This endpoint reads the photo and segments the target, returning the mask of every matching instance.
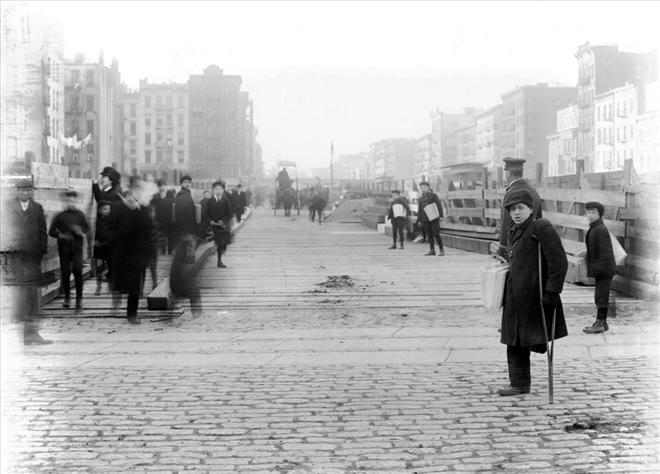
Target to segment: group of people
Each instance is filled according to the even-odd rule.
[[[543,218],[542,201],[535,189],[523,176],[524,159],[506,158],[504,162],[508,185],[503,199],[499,242],[492,246],[493,254],[509,266],[504,289],[501,328],[501,342],[506,345],[510,384],[498,391],[501,397],[529,393],[531,384],[530,365],[530,353],[546,353],[549,342],[567,336],[567,328],[560,295],[568,267],[567,257],[560,237],[550,221]],[[616,267],[610,234],[603,221],[605,207],[599,202],[587,202],[584,209],[590,225],[585,238],[585,258],[588,276],[595,279],[595,293],[596,317],[593,324],[582,329],[586,334],[598,334],[608,330],[607,320],[610,288]],[[422,182],[417,221],[431,249],[426,255],[435,255],[434,242],[438,244],[440,255],[444,255],[440,233],[441,203],[437,195],[431,191],[428,183]],[[404,244],[404,232],[408,227],[410,207],[398,190],[394,190],[388,213],[392,226],[393,245],[389,249],[396,249],[398,240],[402,249]]]
[[[249,195],[238,186],[230,193],[225,192],[226,185],[221,179],[212,184],[212,193],[200,202],[201,213],[197,209],[191,191],[192,180],[190,176],[182,176],[178,192],[169,189],[163,180],[151,187],[149,181],[136,176],[131,177],[125,190],[121,189],[119,172],[107,166],[100,174],[99,180],[92,183],[92,193],[97,211],[93,236],[92,254],[96,276],[96,295],[101,294],[104,280],[108,282],[108,290],[112,295],[113,309],[118,311],[123,295],[127,295],[126,317],[131,324],[140,324],[137,314],[139,300],[143,293],[147,272],[151,275],[152,288],[158,286],[157,265],[159,254],[174,254],[170,271],[170,285],[175,296],[189,298],[194,312],[201,308],[200,294],[188,272],[198,243],[208,236],[214,240],[218,255],[217,266],[225,268],[222,257],[232,238],[233,219],[240,221],[249,202]],[[64,308],[71,308],[71,274],[75,284],[75,312],[83,312],[83,254],[87,238],[92,235],[91,227],[85,214],[77,207],[78,195],[72,188],[62,193],[63,210],[55,215],[47,229],[43,206],[34,200],[32,179],[22,179],[16,183],[16,199],[10,201],[7,211],[10,244],[18,296],[14,307],[17,317],[24,322],[24,341],[26,345],[51,343],[39,334],[39,305],[42,274],[41,263],[48,250],[48,237],[56,239],[61,273],[60,282]]]

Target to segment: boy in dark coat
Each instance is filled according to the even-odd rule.
[[[192,178],[187,175],[181,177],[180,182],[181,189],[176,196],[174,207],[174,226],[176,230],[177,240],[186,235],[197,235],[196,209],[190,189],[192,182]]]
[[[389,249],[397,249],[397,236],[399,237],[400,245],[400,249],[404,249],[404,232],[408,225],[408,217],[410,214],[410,209],[407,201],[408,200],[401,196],[400,191],[396,190],[392,190],[392,201],[389,208],[388,214],[388,218],[392,224],[392,230],[393,244]]]
[[[153,225],[148,205],[143,205],[140,194],[142,191],[139,179],[133,179],[130,189],[126,192],[122,203],[113,208],[113,219],[116,231],[115,242],[113,247],[112,286],[114,294],[113,306],[117,308],[121,301],[121,294],[127,294],[127,319],[132,324],[139,324],[137,313],[139,298],[145,270],[153,253],[152,230]]]
[[[510,266],[505,286],[502,320],[501,342],[507,345],[507,352],[510,386],[497,391],[502,396],[508,396],[529,393],[531,384],[530,365],[530,352],[544,353],[547,349],[547,341],[567,336],[567,330],[560,295],[568,266],[566,255],[559,236],[549,221],[545,219],[535,219],[533,214],[534,198],[529,191],[522,189],[510,194],[504,205],[508,211],[513,224],[509,231],[507,243]],[[542,298],[540,292],[538,250],[540,244],[542,255]],[[548,339],[543,324],[541,304],[545,313]],[[556,317],[554,335],[551,334],[553,313]]]
[[[431,256],[436,255],[435,248],[435,244],[437,241],[438,249],[438,256],[445,256],[443,244],[440,234],[440,219],[443,215],[443,211],[441,202],[437,195],[431,190],[428,182],[421,182],[420,187],[422,194],[418,202],[418,221],[424,229],[425,234],[428,240],[430,247],[430,251],[424,255]]]
[[[53,341],[44,339],[39,333],[40,301],[40,284],[42,275],[41,262],[43,257],[47,252],[48,239],[45,216],[42,206],[33,200],[33,185],[31,178],[18,181],[16,185],[16,199],[12,199],[8,204],[7,213],[7,220],[2,227],[3,236],[11,255],[13,269],[17,275],[15,283],[18,295],[16,303],[13,307],[15,319],[23,322],[23,341],[25,345],[44,344],[49,344]]]
[[[609,232],[602,219],[604,212],[604,206],[597,202],[587,202],[585,205],[586,215],[589,221],[589,229],[586,235],[585,242],[587,250],[586,256],[587,276],[595,278],[595,302],[597,309],[597,315],[594,324],[583,329],[584,333],[593,334],[601,333],[608,330],[607,318],[611,283],[615,273],[616,265]]]
[[[214,240],[217,250],[217,268],[226,268],[226,266],[222,261],[222,256],[231,241],[231,230],[232,220],[234,213],[229,197],[225,192],[225,183],[222,181],[217,181],[213,183],[213,196],[207,205],[209,222],[213,231]]]
[[[107,201],[102,201],[97,204],[99,212],[96,223],[96,229],[94,237],[93,256],[96,261],[96,273],[97,285],[95,294],[100,296],[103,279],[104,270],[107,272],[106,275],[107,280],[110,281],[111,277],[109,270],[110,266],[112,238],[111,219],[111,203]]]
[[[151,203],[153,209],[156,228],[159,239],[159,249],[163,255],[166,251],[169,255],[173,250],[171,235],[172,231],[173,213],[174,199],[167,189],[166,182],[158,179],[157,184],[159,189],[158,193],[153,196]]]
[[[63,308],[70,308],[70,278],[72,272],[75,280],[76,312],[82,312],[83,284],[82,268],[83,250],[85,236],[90,230],[84,213],[76,208],[77,193],[74,189],[65,192],[63,197],[65,209],[53,217],[48,234],[57,240],[61,274],[61,289],[64,296]]]

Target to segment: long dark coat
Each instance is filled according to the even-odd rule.
[[[151,204],[154,210],[155,222],[159,230],[164,233],[169,232],[173,219],[173,210],[174,200],[171,195],[168,193],[163,197],[158,193],[153,196]]]
[[[542,201],[539,195],[535,189],[527,180],[521,178],[514,181],[508,185],[502,202],[506,202],[508,195],[513,192],[524,189],[528,191],[532,196],[534,200],[533,205],[533,217],[539,219],[542,217]],[[513,224],[513,222],[507,210],[503,207],[501,211],[500,246],[506,246],[510,229]],[[502,256],[505,256],[506,250],[503,250]]]
[[[196,208],[190,190],[183,188],[177,193],[175,200],[174,223],[174,230],[180,235],[192,234],[197,235]]]
[[[234,212],[229,196],[225,192],[219,201],[213,196],[207,203],[207,213],[209,221],[222,221],[224,224],[224,228],[214,225],[210,225],[213,232],[215,244],[220,248],[223,248],[231,242],[231,225]]]
[[[113,204],[121,201],[120,192],[121,194],[121,189],[119,185],[113,185],[110,189],[106,190],[101,189],[98,183],[92,183],[92,192],[95,200],[97,204],[101,201],[107,201]]]
[[[154,252],[153,248],[154,244],[152,239],[153,225],[149,207],[140,207],[135,210],[128,208],[125,204],[121,203],[113,207],[113,214],[115,233],[114,244],[112,248],[112,284],[113,290],[123,293],[139,293],[143,278],[143,274]]]
[[[545,352],[545,339],[543,327],[539,289],[538,254],[538,244],[541,243],[543,291],[555,294],[555,304],[544,305],[549,335],[551,331],[553,309],[556,310],[555,339],[567,336],[567,329],[563,309],[559,295],[562,290],[568,265],[566,255],[559,236],[547,219],[534,220],[533,216],[524,223],[511,229],[509,241],[510,245],[509,259],[510,269],[506,280],[502,319],[501,342],[506,345],[527,347],[537,352]]]
[[[5,246],[12,252],[15,259],[13,263],[16,279],[13,283],[21,285],[40,285],[42,280],[41,261],[48,248],[48,238],[44,211],[42,206],[34,200],[30,200],[26,211],[23,211],[18,199],[13,199],[8,203],[7,212],[7,228],[3,232],[5,239]]]
[[[586,236],[585,241],[587,249],[586,257],[587,271],[587,276],[599,279],[608,279],[614,276],[616,269],[616,265],[609,232],[601,218],[599,220],[591,224]]]

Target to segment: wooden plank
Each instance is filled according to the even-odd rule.
[[[499,208],[484,208],[484,217],[492,219],[501,219],[501,209]]]
[[[505,190],[501,188],[497,188],[499,189],[488,189],[484,191],[484,199],[487,200],[502,200],[505,194]]]
[[[458,217],[456,216],[465,217],[483,218],[484,214],[484,208],[480,207],[470,208],[466,207],[464,208],[452,207],[447,209],[447,216]]]
[[[584,242],[579,242],[574,240],[566,239],[561,239],[563,246],[567,254],[576,256],[586,252],[586,247]]]
[[[589,226],[588,222],[585,216],[574,215],[554,212],[544,211],[543,217],[551,221],[552,224],[575,229],[588,230]],[[604,222],[610,232],[617,236],[624,236],[625,232],[625,225],[623,222],[604,219]]]
[[[618,219],[621,220],[631,220],[642,219],[651,221],[656,222],[660,222],[660,216],[658,212],[658,208],[648,207],[635,207],[631,208],[623,208],[619,210]]]
[[[451,191],[447,193],[446,199],[472,199],[483,200],[483,189],[479,188],[481,189]]]
[[[440,228],[444,230],[449,230],[471,232],[489,234],[493,234],[497,233],[497,227],[491,227],[475,225],[454,223],[442,222],[441,221]]]
[[[591,201],[597,201],[606,206],[621,207],[625,206],[625,192],[608,191],[589,189],[566,189],[545,187],[537,189],[537,191],[543,200],[548,200],[585,203]]]

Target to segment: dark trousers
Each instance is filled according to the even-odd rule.
[[[595,304],[598,309],[608,308],[609,304],[609,296],[612,278],[598,279],[598,277],[595,281]]]
[[[103,280],[104,273],[107,269],[106,276],[109,282],[111,277],[110,270],[110,259],[104,258],[96,258],[96,274],[97,284],[100,286]]]
[[[76,300],[80,301],[82,298],[83,289],[82,266],[82,248],[73,248],[70,246],[60,246],[58,250],[60,263],[61,275],[61,286],[62,292],[66,300],[70,300],[70,284],[71,272],[74,275],[75,285]]]
[[[392,230],[393,244],[396,245],[397,241],[397,235],[399,238],[399,240],[402,246],[404,242],[404,233],[406,225],[405,220],[393,219],[392,222]]]
[[[139,296],[140,298],[139,292],[129,292],[127,300],[127,318],[133,318],[137,317],[139,301]]]
[[[243,213],[244,211],[242,210],[238,210],[240,211],[236,211],[235,215],[237,222],[241,222]]]
[[[525,388],[531,386],[530,357],[530,349],[526,347],[516,346],[507,346],[507,357],[510,383],[512,387]]]
[[[438,218],[434,221],[430,222],[424,222],[424,232],[429,243],[431,252],[435,250],[435,244],[437,241],[438,248],[442,251],[444,250],[442,240],[440,234],[440,223]]]

